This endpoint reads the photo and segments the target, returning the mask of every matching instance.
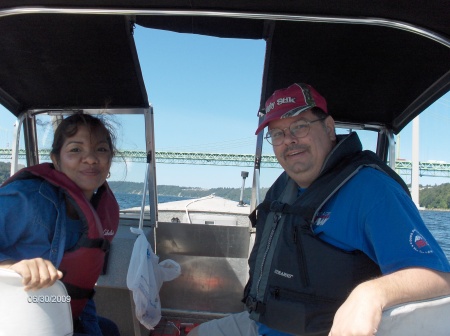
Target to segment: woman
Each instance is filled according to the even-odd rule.
[[[96,315],[95,305],[92,299],[94,286],[103,268],[105,254],[117,230],[119,215],[119,206],[106,181],[115,151],[114,136],[108,127],[98,118],[83,114],[74,114],[61,122],[55,133],[51,154],[52,164],[45,163],[23,169],[6,181],[0,189],[0,267],[9,268],[22,276],[25,290],[35,290],[51,286],[57,279],[62,279],[71,297],[71,305],[74,322],[74,333],[87,335],[119,335],[118,330],[114,323]]]

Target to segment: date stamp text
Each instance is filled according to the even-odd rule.
[[[71,299],[72,298],[68,295],[32,295],[27,298],[28,303],[70,303]]]

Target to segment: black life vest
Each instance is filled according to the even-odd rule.
[[[71,298],[72,315],[75,319],[81,314],[88,300],[93,297],[95,284],[103,269],[105,257],[105,253],[109,251],[110,244],[117,231],[119,219],[119,206],[106,181],[98,190],[89,203],[80,188],[64,174],[54,169],[50,163],[45,163],[22,169],[6,181],[4,185],[18,179],[41,178],[55,186],[61,188],[76,209],[78,214],[86,229],[75,246],[70,250],[65,252],[58,269],[64,273],[63,281]]]
[[[284,172],[268,191],[265,199],[250,216],[256,228],[256,237],[254,246],[249,259],[250,277],[244,292],[244,299],[251,318],[277,330],[296,335],[328,335],[336,311],[356,285],[366,280],[381,275],[379,267],[361,251],[346,252],[323,241],[312,232],[312,223],[317,213],[328,200],[353,176],[362,168],[369,166],[384,172],[399,182],[409,194],[407,187],[398,175],[372,152],[363,150],[355,132],[346,137],[338,136],[338,144],[329,155],[320,175],[307,189],[303,194],[297,197],[297,184]]]

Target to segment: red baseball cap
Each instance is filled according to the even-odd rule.
[[[265,116],[264,121],[260,124],[255,133],[256,135],[267,126],[271,121],[296,116],[305,111],[317,106],[327,113],[328,113],[326,100],[314,88],[307,84],[299,83],[295,83],[285,89],[281,89],[274,92],[270,98],[266,101],[265,108]]]

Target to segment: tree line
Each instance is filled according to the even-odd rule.
[[[241,188],[214,188],[208,189],[177,186],[169,185],[160,185],[157,187],[158,195],[169,196],[175,196],[197,198],[207,196],[212,194],[235,201],[240,201]],[[419,199],[419,205],[427,209],[450,209],[450,183],[440,184],[442,185],[428,186],[420,186]],[[115,182],[113,181],[109,183],[113,192],[141,194],[143,190],[143,183],[125,182]],[[251,188],[244,188],[243,199],[247,204],[251,198]],[[269,188],[261,188],[260,193],[261,198],[263,198]]]
[[[450,183],[446,183],[441,185],[433,186],[427,186],[420,189],[419,194],[419,202],[421,207],[425,207],[427,209],[450,209]]]
[[[11,164],[10,163],[0,162],[0,184],[4,182],[10,175]]]
[[[209,189],[167,185],[160,185],[157,187],[158,195],[167,196],[175,196],[197,198],[211,195],[212,194],[235,201],[240,201],[241,188],[213,188]],[[429,209],[450,209],[450,183],[440,184],[442,185],[428,186],[420,186],[419,199],[420,206]],[[143,183],[119,181],[109,181],[111,188],[114,192],[137,194],[142,194],[143,190]],[[10,175],[10,163],[0,162],[0,184],[4,182]],[[245,188],[243,195],[244,202],[248,203],[251,198],[251,188]],[[269,188],[261,188],[260,194],[263,198]]]
[[[221,197],[235,201],[240,201],[241,188],[208,188],[188,187],[169,185],[157,185],[157,192],[159,196],[173,196],[193,198],[198,198],[208,196],[212,194]],[[110,181],[109,184],[112,190],[119,193],[142,194],[144,185],[142,183],[115,181]],[[249,203],[251,196],[251,188],[245,188],[243,194],[242,198],[244,202]],[[261,188],[260,194],[263,198],[269,188]]]

